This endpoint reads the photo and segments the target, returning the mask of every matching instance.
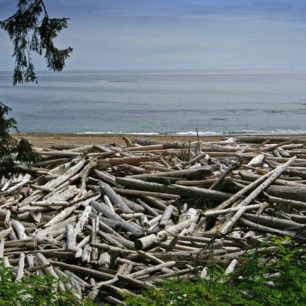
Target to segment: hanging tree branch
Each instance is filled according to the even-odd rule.
[[[14,51],[12,55],[15,59],[15,65],[13,77],[13,84],[28,82],[36,82],[37,79],[31,57],[32,52],[36,53],[44,57],[48,68],[54,71],[60,71],[64,68],[66,59],[71,55],[73,49],[69,47],[65,49],[59,49],[55,47],[54,40],[60,31],[66,28],[69,18],[49,18],[45,5],[43,0],[18,0],[16,13],[7,19],[0,22],[0,28],[7,32],[14,45]]]

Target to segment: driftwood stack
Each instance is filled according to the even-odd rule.
[[[302,142],[266,140],[258,144],[249,139],[230,138],[216,142],[191,142],[187,144],[179,142],[157,143],[147,140],[124,138],[127,146],[105,145],[59,145],[46,149],[37,149],[43,159],[30,168],[20,164],[25,173],[10,180],[3,180],[0,184],[0,256],[6,266],[11,266],[16,273],[16,281],[27,275],[49,274],[57,278],[68,278],[68,282],[62,282],[62,288],[75,289],[76,296],[105,301],[112,304],[123,304],[120,293],[135,294],[134,288],[154,286],[156,282],[175,276],[184,278],[196,276],[205,277],[207,264],[213,260],[227,268],[226,273],[232,272],[239,263],[239,257],[249,250],[257,247],[263,239],[271,235],[295,237],[303,240],[305,235],[306,207],[306,148]]]

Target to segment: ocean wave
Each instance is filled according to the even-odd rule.
[[[225,135],[223,136],[230,135],[264,135],[293,134],[306,134],[306,130],[297,130],[277,129],[272,130],[238,130],[216,131],[199,131],[198,134],[200,136],[212,136]],[[80,135],[129,135],[152,136],[176,136],[180,137],[189,136],[197,136],[197,131],[190,131],[168,132],[121,132],[123,131],[115,132],[102,132],[88,131],[86,132],[80,132],[75,134]]]
[[[155,136],[161,135],[161,133],[153,132],[100,132],[88,131],[86,132],[80,132],[75,134],[80,135],[115,135],[119,134],[126,135],[145,135],[152,136],[157,135]]]

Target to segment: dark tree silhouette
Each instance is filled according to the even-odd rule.
[[[34,152],[30,143],[21,137],[21,141],[18,141],[12,137],[9,133],[10,130],[13,129],[20,135],[16,125],[16,122],[14,118],[6,118],[7,113],[12,109],[0,102],[0,179],[4,178],[2,177],[9,178],[22,170],[18,166],[18,162],[24,162],[29,165],[31,162],[35,162],[39,159],[39,155],[35,152]]]
[[[30,55],[34,52],[44,57],[48,68],[54,71],[62,71],[65,65],[65,61],[70,55],[73,49],[70,47],[60,50],[54,46],[54,40],[62,29],[67,28],[67,24],[68,18],[49,18],[45,4],[43,0],[18,0],[16,13],[5,20],[0,21],[0,28],[8,33],[14,47],[14,51],[12,55],[15,59],[15,66],[13,74],[13,84],[28,82],[37,82],[34,66]],[[40,157],[34,152],[30,143],[21,137],[20,141],[16,140],[8,133],[13,129],[20,135],[14,118],[5,118],[11,109],[0,101],[0,179],[10,177],[21,171],[17,164],[23,162],[29,165]]]
[[[60,31],[67,27],[68,18],[49,18],[45,5],[43,0],[18,0],[16,13],[5,20],[0,21],[0,28],[6,31],[13,43],[14,47],[13,57],[15,58],[15,65],[13,77],[13,84],[36,81],[37,79],[31,57],[32,52],[39,54],[45,58],[47,67],[51,70],[60,71],[65,67],[65,61],[70,55],[73,49],[70,47],[61,50],[55,47],[54,40]]]

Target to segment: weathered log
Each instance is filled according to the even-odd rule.
[[[156,197],[146,196],[142,196],[143,199],[147,202],[153,205],[159,209],[164,211],[167,207],[167,206],[163,200],[155,198]]]
[[[212,200],[224,200],[230,197],[230,194],[222,192],[210,190],[202,188],[192,187],[188,187],[180,185],[175,184],[170,186],[166,186],[161,184],[155,183],[151,183],[129,178],[116,178],[116,180],[119,184],[132,187],[143,190],[147,190],[155,192],[160,192],[164,193],[177,194],[181,196],[188,196],[204,198]]]
[[[144,281],[140,281],[128,276],[119,274],[118,275],[119,280],[123,280],[132,285],[140,288],[145,288],[143,289],[150,287],[154,287],[151,283]]]
[[[216,170],[216,166],[207,166],[203,167],[181,170],[170,171],[158,173],[144,174],[128,176],[129,178],[140,179],[148,179],[152,177],[162,177],[167,176],[165,177],[182,178],[192,178],[194,179],[209,175],[212,171]]]
[[[269,195],[277,197],[285,198],[289,200],[304,201],[306,198],[306,187],[286,186],[272,185],[266,189],[266,191]]]
[[[80,159],[77,164],[67,170],[66,172],[55,179],[50,181],[44,185],[42,186],[49,188],[55,188],[60,186],[76,173],[84,166],[86,160]],[[43,191],[38,191],[36,192],[35,192],[30,196],[26,198],[23,202],[24,204],[28,204],[33,201],[36,201],[45,195]]]
[[[162,229],[165,228],[171,217],[172,211],[173,213],[174,207],[171,205],[169,205],[165,210],[161,219],[159,223],[159,227]]]
[[[156,144],[152,145],[140,146],[129,147],[125,149],[130,152],[133,151],[144,151],[159,150],[163,149],[163,145],[161,144]]]
[[[110,199],[113,204],[118,207],[121,212],[126,213],[132,213],[132,211],[117,193],[112,189],[110,185],[101,181],[99,181],[98,184],[105,193]]]
[[[174,149],[178,148],[178,149],[184,146],[184,143],[179,141],[174,142],[170,142],[158,141],[150,139],[139,139],[133,138],[130,140],[134,143],[139,144],[144,146],[149,145],[151,145],[162,144],[164,149],[169,149],[174,148]]]
[[[66,227],[66,248],[68,251],[73,250],[75,249],[76,243],[76,235],[74,229],[74,228],[71,224],[67,224]]]
[[[25,235],[25,230],[24,226],[18,221],[13,219],[11,221],[11,225],[16,232],[19,239],[26,239],[27,237],[26,233]]]
[[[54,277],[54,278],[58,278],[57,274],[55,273],[53,269],[50,265],[50,263],[44,255],[40,253],[38,253],[37,252],[36,257],[42,266],[46,266],[45,267],[44,269],[46,273]]]
[[[200,266],[195,266],[197,267],[193,267],[185,269],[184,269],[177,271],[172,271],[174,272],[164,274],[151,277],[149,280],[153,280],[154,281],[158,280],[162,280],[179,276],[181,275],[190,274],[191,274],[193,278],[195,273],[196,274],[200,268]]]
[[[290,230],[300,230],[306,227],[305,226],[305,225],[294,222],[295,221],[286,220],[274,217],[260,215],[256,215],[248,213],[245,213],[244,216],[245,219],[261,224],[269,226],[278,228],[282,228]]]
[[[214,180],[213,184],[208,188],[212,190],[214,189],[218,189],[217,188],[222,182],[229,173],[240,165],[239,164],[237,161],[236,163],[232,164],[228,167],[225,170],[219,178],[215,181]]]
[[[12,193],[20,188],[29,182],[31,178],[31,175],[27,173],[26,173],[23,178],[22,181],[18,183],[12,187],[3,192],[0,192],[0,194],[4,195],[8,195]]]
[[[72,214],[73,212],[74,211],[81,206],[81,203],[79,203],[65,209],[58,214],[54,217],[42,227],[46,228],[49,227],[64,220]]]
[[[81,267],[76,265],[67,264],[62,262],[52,260],[50,263],[55,266],[62,267],[60,268],[66,269],[72,272],[78,273],[84,275],[89,275],[98,279],[106,280],[111,279],[115,276],[114,275],[103,272],[98,271],[93,269]]]
[[[230,231],[232,227],[239,219],[244,213],[246,209],[246,206],[239,206],[239,207],[238,211],[234,214],[234,216],[229,219],[231,220],[229,220],[222,226],[221,231],[220,229],[221,234],[225,235],[226,234]]]
[[[87,221],[92,210],[92,207],[90,206],[86,206],[84,210],[77,223],[74,229],[75,235],[76,236],[82,231]]]
[[[0,240],[4,239],[4,238],[10,234],[13,230],[13,228],[9,228],[5,230],[2,230],[0,233]]]
[[[139,196],[143,196],[141,197],[148,196],[155,197],[163,199],[178,199],[181,197],[178,195],[169,194],[165,193],[155,192],[136,190],[124,189],[118,188],[114,188],[114,191],[118,192],[120,194],[130,195]]]
[[[82,255],[81,259],[83,263],[89,263],[91,259],[91,255],[92,249],[90,245],[88,244],[86,244],[83,249],[82,254]]]
[[[194,217],[190,219],[189,219],[177,224],[167,228],[164,230],[159,232],[157,235],[153,234],[135,240],[135,248],[136,250],[140,250],[145,249],[151,246],[155,243],[160,241],[165,240],[168,235],[174,235],[179,232],[183,229],[188,227],[193,223],[195,223],[198,219],[198,217]]]
[[[142,233],[140,229],[134,226],[126,221],[118,215],[109,209],[104,203],[100,203],[95,201],[91,201],[90,204],[93,207],[97,210],[102,212],[105,216],[117,222],[121,225],[120,226],[131,232],[137,236],[141,235]]]
[[[98,265],[105,266],[107,269],[110,266],[111,258],[110,254],[107,252],[102,252],[99,257],[98,261]]]
[[[233,272],[238,263],[238,260],[237,259],[233,259],[226,269],[224,273],[226,275],[227,275]]]
[[[285,231],[269,227],[255,223],[244,218],[240,218],[239,222],[244,225],[255,230],[255,229],[261,231],[275,234],[285,236],[293,237],[297,237],[296,233],[287,231]]]
[[[136,254],[137,254],[137,252],[132,250],[124,249],[116,247],[101,243],[93,243],[92,246],[97,247],[97,248],[105,251],[117,253],[125,255]]]
[[[116,186],[116,180],[114,176],[104,171],[100,171],[96,169],[94,169],[94,172],[96,176],[105,182],[111,185]]]
[[[264,182],[260,185],[253,191],[249,194],[249,196],[240,203],[239,202],[238,207],[240,207],[245,206],[249,204],[262,192],[276,179],[285,171],[287,167],[295,161],[296,157],[292,157],[292,158],[285,163],[286,164],[281,165],[277,168],[268,174],[266,179],[266,174],[262,177],[261,178],[265,177],[265,178]],[[252,184],[256,185],[260,179],[259,179],[247,186],[253,185]],[[220,206],[217,208],[220,209]],[[244,188],[247,189],[247,188],[248,187]]]
[[[21,280],[24,275],[24,268],[25,254],[23,253],[21,253],[19,259],[19,261],[17,273],[15,280],[15,282],[17,282]]]
[[[130,157],[114,158],[107,158],[103,160],[98,161],[97,169],[98,167],[98,169],[105,164],[108,164],[113,166],[115,165],[124,164],[128,164],[135,165],[139,164],[143,162],[154,161],[158,160],[160,158],[157,156],[138,156],[134,157]]]
[[[174,261],[170,261],[168,262],[159,264],[155,266],[149,267],[139,271],[129,274],[128,276],[133,278],[137,278],[146,274],[149,274],[156,271],[162,270],[164,268],[168,268],[173,266],[177,263]]]
[[[296,182],[288,181],[290,180],[281,179],[277,179],[273,182],[276,184],[278,184],[288,186],[305,187],[306,187],[306,185]],[[239,174],[243,179],[245,179],[253,181],[259,178],[259,175],[256,175],[256,174],[244,171],[240,171]]]
[[[265,193],[264,192],[265,197],[271,202],[283,205],[285,205],[290,208],[291,206],[294,207],[302,209],[306,209],[306,202],[293,200],[286,199],[278,197],[270,196],[269,194]]]
[[[40,239],[46,239],[48,235],[49,236],[53,236],[65,233],[66,228],[65,230],[66,225],[70,223],[72,224],[76,221],[77,217],[74,215],[60,222],[50,226],[48,228],[44,229],[40,229],[35,232],[34,237]]]
[[[265,156],[264,154],[260,154],[256,156],[246,165],[249,166],[257,166],[262,164],[264,160]]]

